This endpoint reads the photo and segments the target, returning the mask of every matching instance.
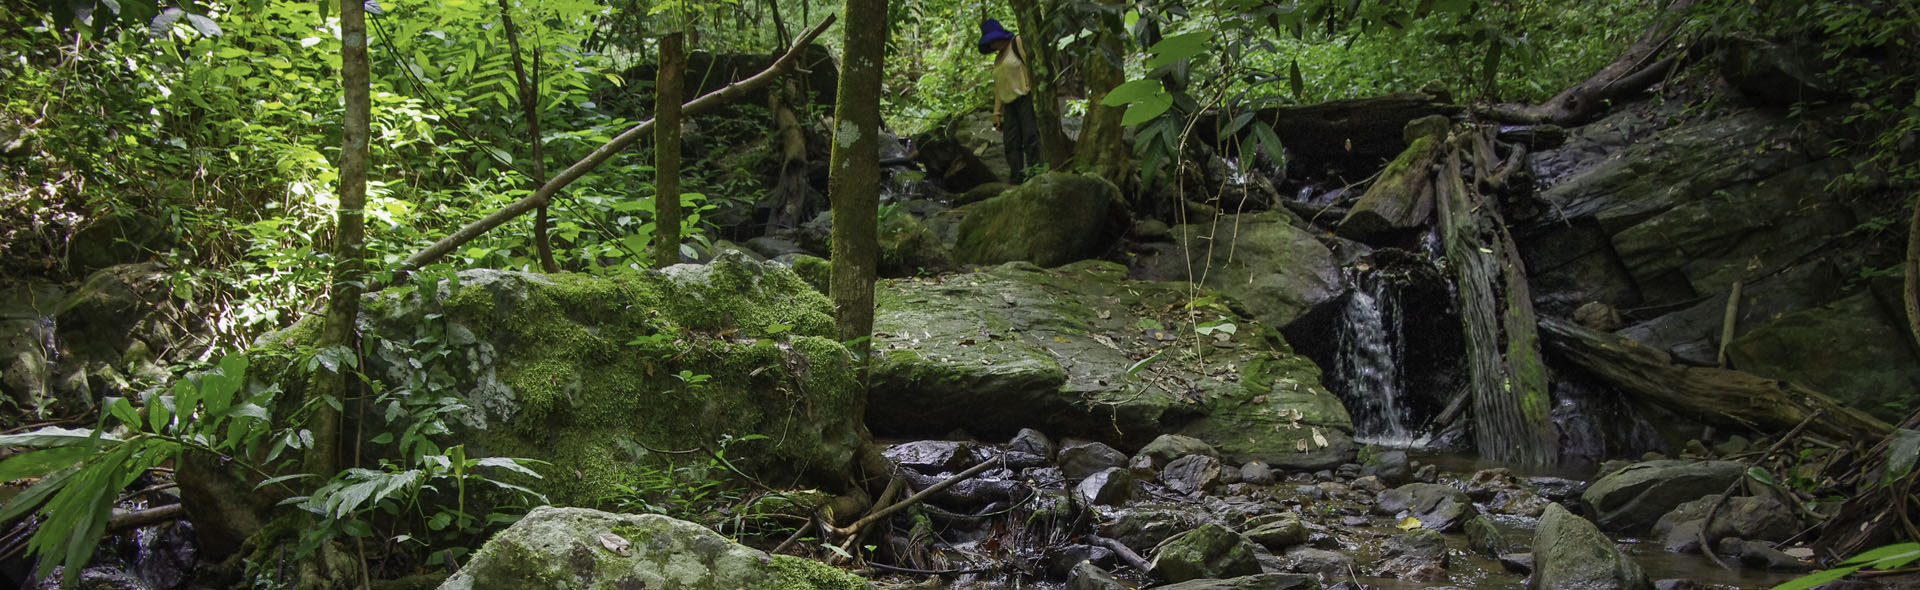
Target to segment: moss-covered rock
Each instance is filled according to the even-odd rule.
[[[1219,525],[1206,524],[1168,541],[1159,548],[1151,562],[1154,577],[1177,583],[1199,579],[1213,579],[1252,575],[1261,573],[1254,544],[1239,534]]]
[[[861,394],[847,350],[835,340],[829,301],[786,268],[728,252],[709,265],[690,265],[605,277],[471,270],[425,288],[407,285],[367,296],[359,327],[370,349],[364,370],[391,388],[410,387],[415,394],[455,395],[469,410],[458,414],[453,441],[467,444],[469,455],[537,458],[551,463],[535,486],[560,504],[591,505],[613,494],[632,464],[658,459],[644,449],[712,448],[723,436],[765,435],[768,439],[736,443],[728,454],[752,474],[777,482],[805,476],[828,484],[839,480],[860,439],[853,415]],[[313,342],[315,331],[297,327],[274,346]],[[273,362],[255,362],[271,376]],[[423,385],[423,373],[442,385]]]
[[[872,587],[865,580],[819,563],[784,555],[772,555],[731,542],[719,534],[695,524],[658,515],[621,515],[585,509],[540,507],[487,542],[467,565],[440,586],[441,590],[509,588],[542,588],[558,590],[624,590],[632,588],[702,590],[766,589],[771,590],[858,590]]]
[[[996,264],[1014,261],[1026,261],[1049,267],[1097,257],[1106,252],[1131,224],[1131,214],[1116,186],[1098,177],[1050,172],[999,195],[965,207],[966,216],[959,226],[954,255],[959,261],[977,264]]]
[[[1291,224],[1291,219],[1282,212],[1270,211],[1261,213],[1224,216],[1206,224],[1186,224],[1173,227],[1171,233],[1178,242],[1165,253],[1139,261],[1135,277],[1161,281],[1196,281],[1234,297],[1255,318],[1273,327],[1284,327],[1315,306],[1334,298],[1342,289],[1339,267],[1330,249],[1312,234]]]
[[[1352,459],[1351,420],[1339,401],[1320,385],[1318,368],[1293,352],[1276,331],[1235,312],[1210,291],[1193,292],[1185,284],[1126,280],[1123,266],[1089,260],[1050,270],[1015,262],[982,272],[927,280],[889,280],[876,289],[875,353],[868,410],[869,423],[880,433],[937,435],[959,427],[981,436],[1002,436],[1027,426],[1061,436],[1095,438],[1135,449],[1163,433],[1174,432],[1200,438],[1236,464],[1252,460],[1290,467],[1322,467]],[[1196,321],[1209,332],[1196,334]]]
[[[1898,321],[1888,314],[1870,293],[1862,292],[1826,306],[1793,312],[1735,339],[1728,351],[1735,367],[1758,375],[1794,381],[1834,396],[1849,405],[1890,421],[1897,421],[1920,402],[1920,358],[1916,358]]]
[[[952,266],[952,257],[948,249],[939,237],[915,216],[897,208],[888,211],[881,216],[878,234],[879,256],[877,272],[881,277],[896,277],[933,274],[945,271]]]

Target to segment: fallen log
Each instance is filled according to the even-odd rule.
[[[1463,111],[1462,107],[1449,104],[1442,98],[1426,94],[1395,94],[1371,98],[1333,101],[1310,105],[1265,108],[1258,111],[1254,120],[1267,122],[1289,154],[1289,167],[1316,172],[1324,165],[1345,162],[1363,163],[1370,167],[1395,157],[1408,147],[1402,132],[1408,122],[1431,115],[1451,117]],[[1195,135],[1208,145],[1216,145],[1223,141],[1240,142],[1242,134],[1251,132],[1245,127],[1226,137],[1219,136],[1220,122],[1216,113],[1208,115],[1195,128]]]
[[[1613,103],[1639,94],[1667,77],[1679,63],[1679,57],[1662,57],[1674,44],[1684,22],[1684,16],[1695,0],[1673,0],[1636,42],[1625,50],[1611,63],[1585,80],[1568,88],[1542,104],[1497,104],[1478,109],[1480,116],[1503,123],[1522,124],[1550,123],[1566,126],[1582,123],[1607,110]]]
[[[1550,349],[1635,398],[1666,407],[1681,415],[1722,426],[1735,426],[1775,432],[1785,431],[1813,417],[1807,430],[1842,441],[1884,436],[1893,429],[1888,424],[1815,391],[1787,382],[1733,370],[1675,364],[1670,354],[1614,334],[1592,330],[1561,319],[1540,318],[1539,325]]]

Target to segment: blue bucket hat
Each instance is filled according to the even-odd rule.
[[[1014,39],[1014,35],[1007,31],[997,20],[988,18],[983,20],[980,26],[981,30],[981,37],[977,43],[978,50],[983,54],[993,53],[992,44],[997,41]]]

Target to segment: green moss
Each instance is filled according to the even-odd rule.
[[[794,257],[792,264],[793,271],[818,293],[829,293],[831,280],[831,266],[830,261],[817,257],[805,255],[799,255]]]
[[[865,579],[815,561],[784,555],[773,555],[771,565],[775,578],[772,585],[768,590],[866,590],[872,587]]]

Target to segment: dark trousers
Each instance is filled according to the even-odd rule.
[[[1031,95],[1019,97],[1005,106],[1005,116],[1003,122],[1003,136],[1005,153],[1010,170],[1010,182],[1018,184],[1024,181],[1026,168],[1040,162],[1038,133],[1035,113]]]

